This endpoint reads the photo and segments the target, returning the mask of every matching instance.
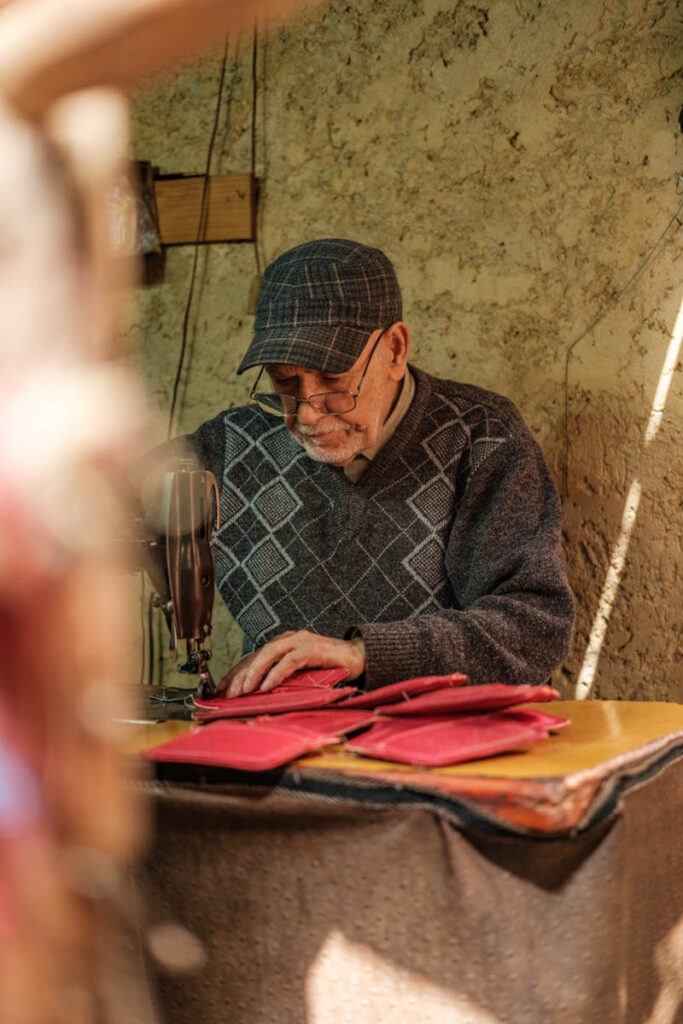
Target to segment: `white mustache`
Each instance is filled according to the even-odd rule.
[[[342,430],[350,435],[350,429],[346,424],[334,423],[327,426],[320,423],[313,427],[300,424],[296,424],[296,430],[300,435],[311,438],[319,437]]]

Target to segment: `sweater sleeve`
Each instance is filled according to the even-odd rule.
[[[566,576],[560,542],[561,530],[559,501],[538,444],[531,437],[509,438],[494,450],[472,475],[455,512],[443,560],[453,596],[453,606],[398,622],[363,624],[355,627],[367,646],[366,686],[369,690],[397,679],[424,674],[463,671],[472,682],[543,683],[568,655],[575,610]]]
[[[197,459],[200,465],[212,472],[216,478],[220,487],[222,481],[225,455],[225,414],[222,413],[212,419],[204,423],[191,434],[186,436],[184,440]]]

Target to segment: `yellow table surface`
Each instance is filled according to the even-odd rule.
[[[598,701],[557,701],[550,704],[526,704],[570,719],[570,724],[557,733],[533,744],[527,750],[453,766],[432,769],[382,761],[351,754],[341,744],[291,763],[287,773],[298,778],[342,778],[408,788],[465,801],[496,820],[527,830],[547,833],[570,830],[584,819],[602,788],[621,773],[636,770],[642,764],[666,757],[669,750],[683,750],[683,705],[670,703]],[[195,727],[189,722],[175,721],[155,724],[131,725],[122,737],[124,749],[132,754],[162,743]]]
[[[683,705],[675,703],[594,701],[562,701],[524,705],[571,719],[568,726],[524,751],[437,769],[427,769],[377,760],[347,753],[341,745],[301,759],[294,763],[299,767],[363,772],[374,771],[408,773],[412,772],[442,775],[529,779],[566,777],[592,768],[683,730]],[[121,740],[124,749],[132,753],[157,745],[184,733],[194,726],[189,721],[171,721],[163,723],[135,724],[128,726]]]

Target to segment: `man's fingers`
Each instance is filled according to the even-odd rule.
[[[224,678],[221,682],[221,689],[225,684],[225,696],[231,698],[248,694],[258,689],[262,681],[272,667],[280,661],[291,649],[292,643],[290,638],[294,635],[293,631],[287,631],[269,642],[257,651],[249,655],[230,672]]]
[[[226,697],[237,697],[242,696],[254,691],[258,686],[258,681],[253,677],[253,672],[249,667],[245,667],[242,671],[238,672],[234,677],[231,682],[226,693]]]
[[[254,653],[248,655],[228,672],[221,680],[218,689],[219,694],[222,694],[227,697],[234,697],[242,694],[243,681],[248,671],[249,666],[254,658]]]
[[[226,692],[226,697],[232,698],[241,696],[243,692],[242,677],[238,677],[233,679]]]
[[[260,687],[264,679],[273,667],[279,663],[287,656],[293,645],[288,636],[283,639],[271,641],[257,652],[247,671],[243,692],[252,692]],[[287,677],[283,676],[280,681]]]
[[[221,688],[229,698],[241,696],[258,690],[268,692],[276,688],[296,672],[306,668],[320,668],[340,666],[348,670],[350,679],[357,678],[364,671],[365,657],[362,642],[350,642],[324,637],[303,630],[284,632],[244,659],[221,680]]]
[[[260,689],[268,692],[280,685],[294,673],[306,668],[346,667],[346,643],[315,635],[302,633],[299,637],[299,642],[271,668],[262,681]]]
[[[260,690],[263,692],[268,692],[276,688],[297,671],[302,668],[309,667],[308,660],[303,652],[299,651],[287,655],[274,665],[264,677],[261,683]],[[317,667],[324,667],[322,664]]]

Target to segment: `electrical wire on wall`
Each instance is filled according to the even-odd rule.
[[[145,598],[145,576],[144,572],[140,572],[140,634],[141,638],[140,649],[140,665],[139,682],[141,686],[145,683],[146,670],[146,660],[147,654],[145,612],[147,605]]]
[[[194,293],[201,241],[204,234],[206,224],[208,191],[210,171],[221,112],[227,64],[228,40],[226,36],[220,69],[218,91],[213,126],[206,158],[199,217],[190,282],[183,321],[179,358],[174,383],[168,421],[167,438],[172,436],[180,383],[182,376],[187,348],[187,340],[190,315]]]
[[[183,318],[179,356],[173,386],[167,428],[167,440],[173,436],[177,416],[183,376],[186,371],[189,327],[199,263],[200,246],[205,233],[208,210],[208,194],[210,173],[224,96],[229,41],[226,37],[221,61],[214,119],[206,159],[198,225],[188,292]],[[251,175],[254,191],[253,241],[257,280],[260,286],[262,270],[257,210],[259,209],[256,171],[257,167],[257,143],[258,129],[257,120],[259,105],[258,81],[259,39],[258,20],[254,24],[251,60],[251,122],[250,127]],[[148,681],[153,684],[156,665],[154,646],[154,596],[150,595],[147,612],[148,654]]]
[[[251,123],[251,176],[255,194],[255,205],[253,229],[253,239],[257,278],[259,286],[262,278],[262,264],[259,251],[258,194],[256,182],[257,132],[258,86],[257,66],[258,62],[258,21],[255,20],[253,34],[252,57],[251,69],[252,73],[252,100]]]

